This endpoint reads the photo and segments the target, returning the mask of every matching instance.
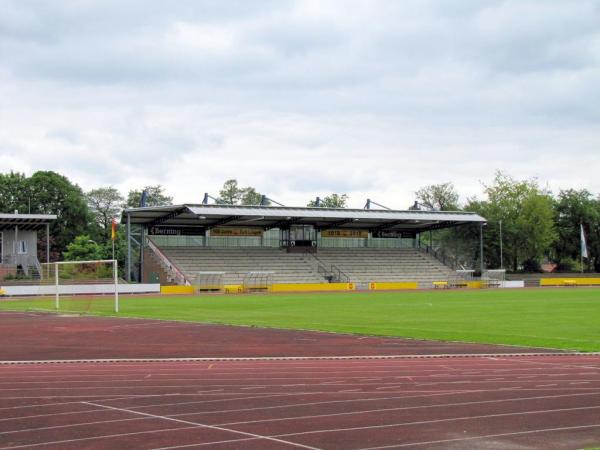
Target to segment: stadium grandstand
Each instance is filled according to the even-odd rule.
[[[192,285],[200,283],[215,289],[229,285],[241,286],[248,283],[269,284],[308,284],[353,283],[357,289],[368,288],[369,283],[393,283],[410,282],[423,288],[430,288],[436,280],[448,280],[455,271],[432,255],[421,243],[422,234],[436,230],[470,224],[485,225],[485,219],[474,213],[441,211],[352,209],[312,207],[250,206],[199,204],[184,204],[168,206],[131,208],[123,211],[122,224],[126,225],[127,243],[127,276],[129,281],[157,283],[164,285]]]

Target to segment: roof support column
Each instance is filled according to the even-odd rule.
[[[138,279],[140,283],[143,283],[143,278],[144,258],[145,236],[145,231],[146,229],[144,225],[141,226],[140,237],[140,258],[139,277]]]
[[[46,263],[50,263],[50,238],[49,223],[47,223],[46,226]]]
[[[18,239],[18,225],[15,224],[14,242],[13,247],[13,251],[15,263],[17,266],[19,262],[19,258]]]
[[[484,268],[484,262],[483,237],[483,231],[484,223],[481,223],[480,226],[480,268],[481,276],[483,276]]]

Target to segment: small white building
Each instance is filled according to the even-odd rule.
[[[45,235],[46,249],[45,262],[49,262],[49,248],[50,234],[49,229],[50,223],[56,219],[57,215],[23,214],[0,214],[0,280],[9,275],[16,275],[19,270],[26,275],[41,274],[41,266],[38,257],[38,234],[41,230]]]

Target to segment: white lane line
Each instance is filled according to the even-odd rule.
[[[0,422],[12,421],[29,419],[45,417],[52,417],[66,415],[80,414],[84,414],[102,411],[102,409],[96,409],[77,411],[59,412],[57,413],[41,414],[26,416],[18,416],[3,418],[0,419]]]
[[[85,384],[87,385],[101,383],[137,383],[150,381],[151,382],[164,382],[162,383],[197,381],[200,379],[205,380],[210,379],[204,374],[200,374],[183,378],[167,378],[160,374],[148,374],[142,378],[135,378],[121,379],[106,381],[107,376],[100,380],[88,380],[84,379],[72,380],[61,379],[55,380],[22,381],[16,380],[4,381],[0,381],[0,386],[5,385],[13,386],[16,385],[30,385],[34,384],[47,385],[59,384],[63,386],[66,382],[76,384]],[[285,376],[277,377],[273,376],[241,377],[229,378],[217,373],[210,373],[214,380],[233,382],[266,381],[296,380],[305,382],[314,381],[313,385],[318,383],[325,384],[339,383],[348,380],[356,380],[361,382],[368,381],[381,381],[382,378],[366,380],[359,376],[343,376],[344,380],[340,380],[341,376],[305,376]],[[445,377],[456,379],[458,375],[438,374],[430,375],[410,375],[395,376],[392,378],[400,378],[411,379],[415,378],[424,379],[435,377]],[[334,381],[321,381],[331,379]]]
[[[82,402],[93,406],[135,414],[147,417],[155,418],[189,425],[194,425],[198,427],[233,433],[255,438],[268,440],[274,442],[311,450],[319,450],[318,448],[273,437],[247,432],[229,429],[222,427],[216,426],[174,418],[146,413],[124,408],[118,408],[114,407],[91,402]]]
[[[0,448],[2,450],[8,450],[12,449],[45,446],[58,444],[62,444],[92,440],[114,438],[137,435],[144,434],[151,434],[193,429],[197,429],[197,426],[190,426],[186,427],[182,427],[161,429],[137,432],[121,433],[109,435],[92,436],[92,437],[70,439],[55,441],[50,441],[38,443],[32,443],[20,445],[4,447]]]
[[[200,404],[208,403],[225,402],[254,399],[269,399],[281,397],[310,396],[316,395],[317,396],[330,395],[334,396],[341,393],[341,391],[298,391],[300,392],[289,393],[275,392],[277,393],[263,392],[259,395],[240,397],[226,398],[218,399],[168,403],[157,403],[146,405],[140,405],[132,406],[137,409],[141,409],[168,406],[174,406]],[[399,396],[390,398],[412,398],[433,395],[445,395],[447,394],[469,392],[468,390],[449,390],[423,390],[405,391],[408,393],[419,393],[422,395],[412,396]],[[368,395],[375,394],[383,394],[379,392],[361,391],[360,394]],[[242,393],[230,392],[222,395],[233,395]],[[195,394],[182,394],[182,397],[192,396]],[[316,402],[308,404],[320,404],[329,402]],[[481,390],[475,392],[485,392],[488,390]],[[354,401],[354,399],[349,400],[340,400],[343,401]],[[281,405],[276,407],[285,407],[285,405]],[[585,389],[583,388],[570,388],[573,389]],[[587,388],[588,391],[595,388]],[[380,397],[383,398],[388,398],[390,397]]]
[[[187,444],[174,446],[154,448],[148,450],[167,450],[183,448],[196,447],[200,447],[209,445],[211,446],[215,445],[231,443],[244,442],[253,440],[257,440],[257,438],[243,438],[239,439],[225,440],[202,443]]]
[[[393,424],[365,426],[363,427],[351,427],[331,429],[316,430],[310,431],[273,435],[276,437],[284,437],[325,433],[378,429],[398,427],[413,425],[424,425],[428,424],[470,420],[523,415],[545,414],[558,412],[579,411],[583,410],[600,409],[600,406],[591,406],[589,407],[584,407],[564,408],[544,410],[529,411],[473,416],[468,416],[452,418],[428,420],[424,421],[405,422]]]
[[[532,360],[512,359],[512,358],[508,360],[503,358],[504,361],[514,361],[523,363],[534,364],[539,364],[557,366],[562,369],[570,369],[574,368],[593,369],[599,370],[600,367],[593,366],[581,365],[577,363],[553,362]],[[524,354],[523,357],[527,357]]]
[[[600,424],[594,424],[592,425],[588,425],[565,427],[559,427],[516,432],[505,433],[484,435],[469,437],[449,439],[431,441],[415,442],[372,447],[366,447],[357,450],[374,450],[403,447],[411,447],[421,445],[428,445],[444,443],[465,441],[492,438],[513,436],[561,431],[579,430],[595,428],[599,428]]]
[[[34,428],[13,430],[0,432],[0,435],[23,433],[27,433],[48,430],[71,428],[83,426],[112,423],[125,422],[147,420],[152,419],[149,417],[137,417],[133,418],[114,419],[90,422],[72,423],[61,425]],[[105,412],[108,410],[104,409],[97,409],[96,412],[104,411]]]
[[[457,391],[453,392],[439,393],[434,394],[413,396],[405,396],[383,397],[358,399],[336,400],[317,402],[312,402],[273,406],[235,409],[214,411],[204,411],[186,413],[172,414],[171,417],[179,417],[191,415],[203,415],[238,412],[261,411],[265,410],[290,408],[321,405],[328,404],[328,405],[340,403],[340,404],[366,402],[413,399],[416,398],[425,398],[475,393],[479,394],[488,392],[490,391],[477,391],[473,392],[467,391]],[[545,396],[519,397],[507,399],[500,399],[479,401],[467,402],[449,403],[434,405],[425,405],[406,408],[430,408],[478,404],[499,403],[503,402],[537,400],[552,399],[568,397],[600,395],[600,392],[591,393],[587,392],[583,393],[577,393],[561,394]]]
[[[109,398],[105,398],[105,396],[76,396],[79,398],[83,397],[83,398],[100,400],[105,401],[111,401],[143,398],[158,397],[178,395],[180,394],[150,394],[148,395],[125,395],[117,397],[109,396]],[[64,405],[79,404],[81,401],[71,401],[67,402],[58,402],[50,403],[34,404],[20,405],[8,407],[0,407],[0,411],[5,410],[12,410],[17,409],[32,408],[54,406]],[[27,397],[17,397],[15,398],[22,399]],[[44,397],[33,397],[36,398],[46,398]],[[6,399],[6,397],[2,397],[2,399]],[[69,398],[67,397],[59,397],[62,398]]]
[[[480,405],[525,401],[545,399],[553,399],[563,397],[572,397],[575,395],[559,395],[556,396],[519,397],[517,398],[483,401],[463,402],[429,405],[373,409],[369,410],[352,411],[337,413],[320,414],[312,415],[287,417],[255,420],[221,423],[217,424],[220,426],[226,426],[256,423],[274,422],[303,419],[310,419],[326,417],[332,417],[353,415],[371,413],[411,410],[434,409],[450,407]],[[594,406],[579,407],[575,408],[600,408],[600,405]],[[172,417],[179,417],[183,415],[192,415],[193,413],[172,415]],[[515,412],[509,414],[521,414],[521,412]],[[524,414],[529,412],[525,410]],[[578,394],[581,395],[588,395],[586,394]]]

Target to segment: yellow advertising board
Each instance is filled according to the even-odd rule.
[[[217,237],[261,237],[264,231],[260,228],[248,228],[250,227],[242,228],[235,228],[215,228],[210,230],[210,235]]]
[[[321,230],[321,237],[348,238],[368,238],[368,230],[355,229],[330,229],[326,230]]]
[[[351,291],[356,289],[354,283],[301,283],[297,284],[272,284],[272,292],[302,292],[313,291],[317,292],[322,291]]]

